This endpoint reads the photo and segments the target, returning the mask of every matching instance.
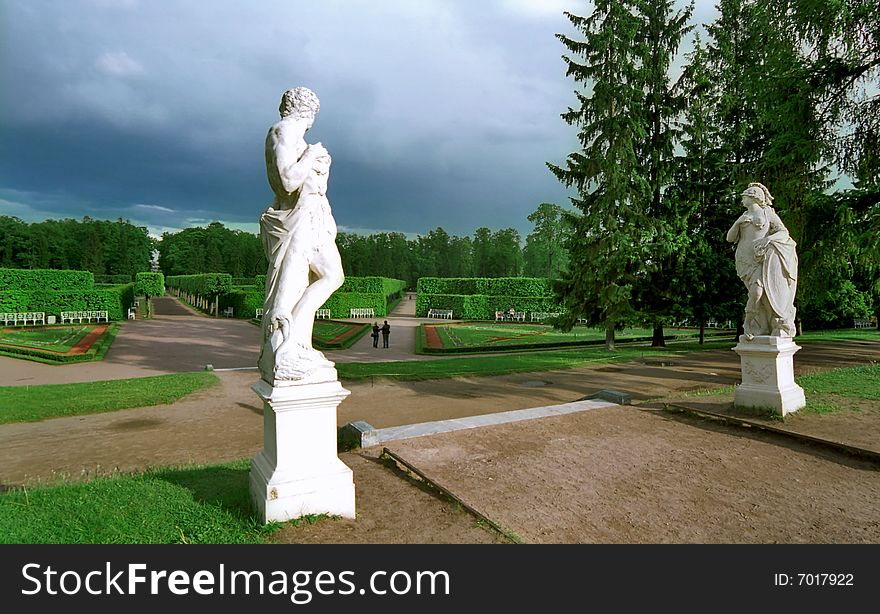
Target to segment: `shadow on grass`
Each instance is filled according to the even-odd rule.
[[[249,461],[235,461],[235,462],[217,466],[159,470],[153,473],[154,477],[189,490],[197,502],[214,506],[224,510],[238,518],[249,521],[257,521],[252,511],[249,496]]]

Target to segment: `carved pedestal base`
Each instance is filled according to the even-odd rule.
[[[805,406],[805,398],[803,389],[795,383],[793,372],[793,356],[800,348],[789,338],[770,336],[756,336],[749,340],[744,334],[733,349],[741,358],[742,384],[736,388],[734,402],[736,406],[755,408],[770,408],[784,416]]]
[[[337,381],[274,387],[262,380],[252,388],[264,401],[264,449],[252,460],[250,476],[250,493],[253,505],[264,522],[285,521],[312,514],[327,514],[355,518],[355,491],[351,470],[337,458],[336,408],[350,393]]]

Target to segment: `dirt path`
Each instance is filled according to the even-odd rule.
[[[773,436],[635,408],[614,407],[573,414],[479,429],[480,433],[461,431],[392,443],[389,448],[473,507],[529,543],[880,543],[880,472],[875,464],[817,450]]]

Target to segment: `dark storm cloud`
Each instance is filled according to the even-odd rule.
[[[160,3],[134,0],[4,1],[0,8],[0,212],[33,220],[48,217],[127,217],[158,232],[216,219],[251,230],[270,197],[263,164],[263,137],[276,118],[279,95],[290,86],[305,85],[317,91],[323,106],[308,140],[324,142],[333,157],[329,196],[340,227],[421,233],[440,225],[453,234],[470,234],[477,226],[530,228],[525,217],[543,201],[566,203],[566,193],[545,167],[547,161],[561,162],[575,144],[574,132],[558,117],[574,99],[561,59],[563,49],[553,34],[568,28],[561,9],[584,4],[554,0],[497,0],[475,3],[464,0],[341,0],[320,2],[268,0],[258,2],[166,0]]]

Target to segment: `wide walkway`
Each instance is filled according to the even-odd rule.
[[[256,365],[259,353],[260,329],[245,321],[204,316],[187,308],[171,297],[154,298],[155,317],[151,320],[127,320],[120,323],[121,327],[109,351],[102,361],[62,365],[50,365],[0,356],[0,386],[48,384],[118,379],[203,370],[208,363],[217,368],[230,368]]]
[[[114,342],[103,361],[64,365],[50,365],[0,356],[0,386],[31,385],[121,379],[202,370],[210,363],[215,369],[234,368],[255,368],[259,356],[260,328],[244,320],[210,317],[193,310],[171,296],[153,298],[154,320],[124,320]],[[403,300],[390,316],[375,320],[381,325],[387,319],[392,330],[388,349],[373,348],[371,337],[367,334],[348,350],[325,352],[326,356],[335,362],[361,362],[433,359],[433,356],[419,356],[414,353],[416,331],[420,323],[428,320],[414,318],[415,300]],[[365,319],[345,321],[374,322]]]

